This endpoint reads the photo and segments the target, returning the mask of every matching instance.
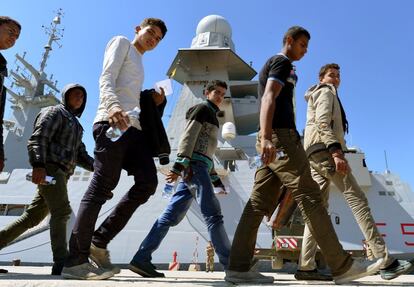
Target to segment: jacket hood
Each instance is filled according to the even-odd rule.
[[[329,88],[333,90],[331,91],[335,91],[335,87],[331,84],[324,83],[322,84],[317,84],[312,86],[306,91],[304,96],[306,101],[308,102],[309,99],[315,92],[324,87],[328,87]]]
[[[67,104],[67,98],[68,92],[72,89],[77,88],[82,90],[84,94],[84,99],[81,107],[72,113],[79,118],[82,114],[85,108],[87,99],[87,94],[86,90],[82,85],[74,83],[70,83],[72,84],[67,84],[62,90],[62,104],[67,108],[69,108]]]

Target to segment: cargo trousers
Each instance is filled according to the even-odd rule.
[[[320,188],[323,204],[327,210],[329,202],[329,186],[332,181],[343,195],[351,210],[365,238],[369,248],[374,258],[384,258],[382,267],[386,267],[394,261],[393,257],[389,256],[387,248],[383,239],[377,228],[369,207],[367,198],[351,172],[345,175],[343,175],[335,171],[335,164],[331,154],[327,151],[322,151],[311,154],[309,158],[312,178],[317,182]],[[302,244],[301,254],[299,260],[299,270],[313,270],[317,268],[315,260],[317,249],[317,244],[307,224],[305,226]]]
[[[275,129],[272,134],[272,141],[277,150],[283,150],[287,157],[276,159],[268,165],[257,169],[252,193],[244,209],[235,233],[230,255],[229,270],[244,272],[249,271],[254,253],[258,229],[264,216],[271,215],[275,208],[280,187],[283,185],[292,192],[304,219],[321,249],[325,259],[332,271],[333,276],[341,275],[349,269],[353,261],[350,255],[342,248],[322,200],[318,184],[313,180],[311,176],[309,163],[297,132],[295,129]],[[256,148],[261,151],[260,132],[257,137]]]
[[[46,164],[47,175],[54,177],[57,183],[48,185],[38,185],[35,197],[27,208],[20,217],[0,231],[0,249],[5,247],[19,236],[29,229],[36,226],[44,220],[49,213],[51,214],[49,223],[51,244],[54,262],[63,263],[67,254],[67,222],[69,219],[72,211],[70,205],[68,197],[67,186],[68,175],[56,165],[52,164]]]

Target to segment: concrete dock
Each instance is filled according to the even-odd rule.
[[[50,276],[51,267],[15,266],[0,266],[2,268],[6,269],[10,272],[5,274],[0,274],[0,287],[6,286],[9,287],[59,287],[57,286],[67,287],[71,286],[78,287],[86,286],[91,287],[142,286],[166,286],[170,287],[177,286],[181,287],[194,286],[200,287],[205,286],[236,286],[224,281],[224,272],[219,272],[207,273],[203,271],[196,272],[182,271],[165,271],[166,278],[143,278],[127,269],[122,269],[121,273],[108,280],[102,281],[90,281],[64,280],[57,276]],[[403,275],[391,281],[384,281],[378,275],[374,276],[370,276],[343,286],[414,286],[414,275]],[[264,273],[267,275],[271,275],[275,277],[275,282],[266,286],[337,286],[333,282],[311,281],[298,281],[294,279],[293,274],[281,273],[275,273]],[[242,286],[265,286],[263,285],[243,284]]]

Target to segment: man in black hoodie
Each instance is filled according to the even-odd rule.
[[[35,120],[33,132],[28,142],[29,159],[32,166],[32,182],[38,185],[36,195],[27,209],[19,218],[0,232],[0,249],[6,246],[25,231],[37,225],[50,213],[50,234],[54,265],[52,269],[52,275],[60,275],[67,255],[67,245],[66,232],[67,222],[72,211],[70,205],[67,192],[67,181],[74,171],[76,165],[93,172],[93,158],[89,156],[82,140],[83,129],[76,117],[80,117],[86,105],[86,89],[79,84],[69,84],[62,90],[62,104],[45,108],[38,115]],[[46,175],[51,176],[55,179],[55,184],[48,184],[45,179]]]

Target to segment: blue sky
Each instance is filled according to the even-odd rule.
[[[414,102],[413,97],[414,38],[412,37],[414,2],[408,0],[380,1],[339,1],[305,0],[288,1],[184,0],[169,1],[107,0],[72,1],[53,0],[31,1],[0,1],[0,14],[12,16],[20,21],[23,27],[21,37],[12,49],[4,52],[12,68],[14,63],[13,54],[27,52],[26,58],[38,68],[46,39],[41,26],[49,24],[57,8],[63,8],[65,15],[62,21],[65,31],[61,49],[54,49],[45,71],[53,73],[60,89],[67,82],[79,82],[88,89],[88,106],[81,120],[86,131],[84,139],[90,152],[94,145],[91,134],[92,124],[98,102],[98,80],[101,69],[104,48],[108,40],[115,35],[123,35],[133,39],[134,28],[144,17],[158,17],[164,19],[169,30],[165,38],[155,50],[145,54],[144,59],[146,78],[144,87],[152,87],[155,82],[163,79],[178,49],[190,47],[198,22],[207,15],[217,14],[226,18],[232,27],[237,54],[247,62],[251,61],[258,72],[266,59],[280,50],[282,37],[287,28],[293,25],[305,26],[312,35],[307,55],[296,64],[299,80],[297,88],[297,125],[299,132],[303,129],[306,116],[306,104],[303,98],[304,91],[317,81],[318,70],[324,63],[335,62],[341,65],[342,83],[339,92],[350,123],[350,133],[347,137],[348,145],[360,147],[366,154],[366,160],[370,170],[385,171],[384,150],[387,151],[390,170],[398,174],[414,188],[413,166],[414,158],[413,112]],[[174,97],[178,96],[181,86],[174,82]]]

